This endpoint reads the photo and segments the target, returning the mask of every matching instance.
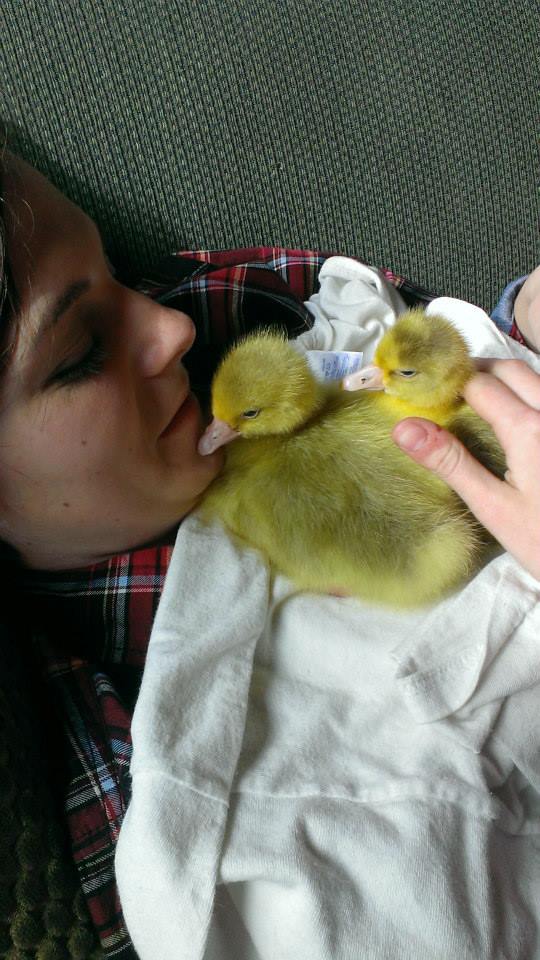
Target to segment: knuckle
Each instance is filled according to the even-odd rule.
[[[540,442],[540,411],[531,408],[527,408],[520,419],[519,424],[520,429],[527,438],[529,442],[532,441]]]
[[[457,440],[448,437],[448,440],[441,446],[435,448],[432,452],[429,464],[442,479],[449,480],[458,472],[463,464],[465,454],[465,450]]]
[[[524,361],[520,359],[516,358],[510,359],[505,359],[504,362],[508,370],[518,375],[523,373],[526,374],[529,369],[529,365]]]

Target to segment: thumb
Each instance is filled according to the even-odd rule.
[[[497,525],[498,513],[505,499],[506,488],[504,483],[496,478],[475,459],[455,436],[431,421],[420,418],[408,418],[398,423],[393,429],[392,436],[397,445],[414,460],[434,473],[447,483],[461,498],[484,526],[493,531],[493,525]]]

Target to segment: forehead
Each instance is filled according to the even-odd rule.
[[[40,173],[20,158],[7,153],[2,188],[8,257],[12,281],[16,291],[19,304],[19,315],[17,319],[17,336],[34,330],[47,304],[65,283],[65,275],[70,266],[70,250],[76,237],[83,236],[93,223],[86,214],[66,197]]]
[[[3,181],[3,190],[9,255],[13,269],[16,273],[22,260],[25,270],[39,265],[41,258],[46,255],[55,239],[59,239],[71,229],[83,224],[89,218],[40,173],[20,158],[8,153]]]

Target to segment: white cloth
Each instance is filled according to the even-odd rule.
[[[363,363],[371,362],[378,341],[386,330],[393,325],[397,316],[406,310],[406,305],[396,289],[387,282],[379,270],[345,257],[331,257],[325,261],[319,273],[320,290],[305,303],[315,321],[313,327],[293,342],[302,345],[303,349],[363,351]]]
[[[258,553],[232,543],[218,524],[206,528],[193,514],[180,527],[152,633],[133,725],[133,793],[117,846],[116,873],[126,921],[141,960],[455,960],[535,960],[540,957],[540,585],[506,554],[493,561],[460,592],[431,608],[400,614],[348,599],[297,592],[285,577],[271,578]],[[362,345],[350,343],[354,302],[347,284],[369,279],[368,268],[335,258],[325,263],[317,308],[324,349],[367,349],[365,330]],[[455,315],[468,313],[475,351],[515,350],[513,343],[487,324],[457,300],[445,307]],[[323,314],[328,277],[335,303],[344,298],[350,313],[341,339],[338,316]],[[391,322],[386,289],[383,323]]]

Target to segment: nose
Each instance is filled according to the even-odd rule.
[[[178,363],[193,344],[196,333],[194,323],[187,314],[155,302],[140,294],[134,296],[141,298],[132,312],[134,330],[131,331],[136,348],[139,371],[143,377],[151,378],[161,375],[172,363]]]

